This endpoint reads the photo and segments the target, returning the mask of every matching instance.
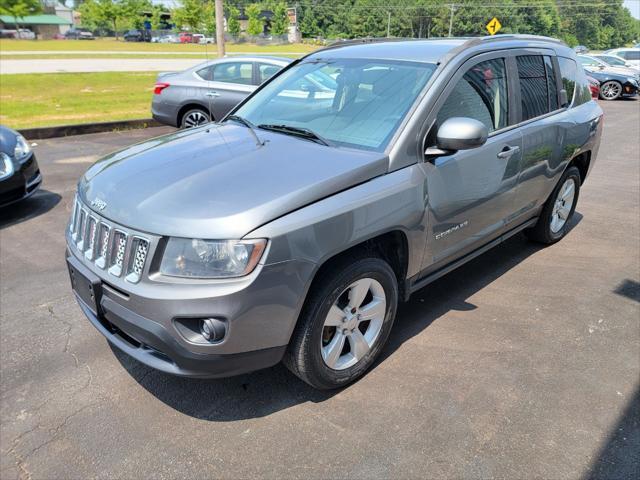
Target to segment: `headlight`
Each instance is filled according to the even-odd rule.
[[[30,146],[26,140],[22,135],[17,135],[16,140],[16,145],[14,151],[14,158],[19,161],[23,160],[30,154],[31,150]]]
[[[256,266],[262,255],[266,246],[266,239],[250,240],[210,240],[175,238],[171,238],[165,249],[160,268],[160,273],[171,276],[198,278],[220,278],[239,277],[249,274]]]

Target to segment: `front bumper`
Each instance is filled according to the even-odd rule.
[[[273,265],[262,265],[259,273],[240,288],[218,285],[208,289],[204,296],[178,283],[169,295],[166,286],[158,286],[159,292],[152,286],[139,284],[123,292],[123,283],[114,284],[113,279],[100,277],[94,266],[79,259],[69,246],[65,255],[70,270],[79,273],[93,285],[95,307],[84,301],[77,284],[73,290],[84,314],[112,345],[150,367],[179,376],[210,378],[230,376],[269,367],[281,360],[296,322],[306,290],[306,274],[311,275],[311,265],[306,263],[285,262]],[[227,332],[222,342],[210,343],[186,338],[177,321],[186,318],[206,318],[210,317],[222,318],[227,322]],[[147,296],[133,293],[138,286]]]
[[[0,208],[27,198],[34,194],[38,189],[42,182],[42,178],[35,154],[32,152],[30,158],[20,164],[12,176],[0,181]]]

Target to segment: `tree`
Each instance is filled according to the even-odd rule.
[[[245,11],[248,18],[247,34],[255,36],[262,34],[264,30],[264,20],[260,16],[261,12],[261,8],[259,4],[252,4],[247,7]]]
[[[235,6],[231,6],[228,10],[228,14],[227,27],[229,34],[234,37],[238,37],[241,31],[241,27],[240,22],[238,18],[240,14],[239,10]]]
[[[181,0],[181,6],[173,10],[172,17],[178,29],[185,28],[196,32],[201,26],[203,22],[205,14],[203,0]]]
[[[14,20],[16,31],[19,31],[18,19],[30,15],[38,13],[41,11],[41,6],[38,0],[2,0],[0,3],[0,14],[11,16]]]
[[[214,0],[210,0],[203,6],[203,16],[202,27],[205,33],[209,36],[215,36],[216,31],[216,27],[215,6]]]
[[[147,3],[139,0],[85,0],[79,8],[81,15],[82,25],[89,28],[99,28],[108,27],[113,29],[117,40],[119,31],[125,28],[132,26],[140,27],[143,23],[141,13]]]
[[[163,7],[158,5],[153,5],[151,13],[152,13],[150,20],[151,29],[156,31],[161,29],[164,24],[162,20],[162,15],[164,11]]]
[[[271,23],[271,32],[273,35],[280,36],[288,34],[289,22],[286,4],[282,2],[278,2],[273,8],[273,17]]]

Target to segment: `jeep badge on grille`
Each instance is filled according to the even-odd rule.
[[[102,211],[107,206],[106,202],[98,198],[96,198],[91,202],[91,206],[99,211]]]

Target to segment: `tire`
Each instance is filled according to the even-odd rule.
[[[524,231],[531,240],[546,244],[553,244],[560,240],[567,234],[577,203],[579,195],[581,180],[580,173],[577,168],[572,166],[565,171],[558,183],[544,205],[540,216],[535,226]],[[572,192],[566,189],[573,188]],[[563,219],[563,212],[566,217]]]
[[[181,128],[193,128],[210,122],[211,118],[208,112],[202,109],[198,108],[193,108],[186,111],[182,116],[180,123]]]
[[[610,80],[606,82],[601,85],[600,92],[600,98],[604,100],[610,101],[615,100],[621,97],[623,89],[621,84],[619,82]]]
[[[345,386],[359,379],[372,365],[386,343],[396,315],[398,300],[398,287],[396,275],[387,262],[379,258],[363,257],[354,259],[350,258],[337,262],[324,272],[315,282],[303,308],[283,362],[296,376],[317,389],[332,389]],[[361,310],[352,308],[348,303],[357,304],[359,295],[364,297],[360,304]]]

